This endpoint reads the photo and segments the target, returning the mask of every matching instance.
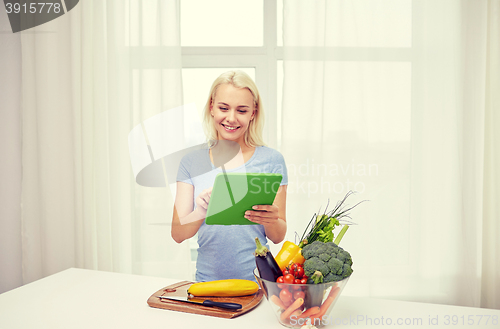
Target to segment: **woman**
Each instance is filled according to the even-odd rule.
[[[235,278],[253,280],[255,237],[258,237],[263,244],[267,244],[267,237],[276,244],[284,239],[286,231],[286,200],[287,174],[284,159],[280,153],[265,146],[262,140],[263,110],[258,90],[255,84],[247,74],[241,71],[231,71],[223,74],[214,81],[204,111],[203,118],[206,134],[209,141],[207,148],[192,152],[181,159],[177,179],[177,187],[171,233],[174,240],[179,243],[194,236],[198,232],[198,251],[196,281],[208,281]],[[256,211],[246,211],[245,218],[260,225],[206,225],[204,221],[215,176],[222,171],[214,156],[228,143],[238,146],[237,156],[230,156],[231,160],[224,164],[224,171],[229,172],[238,172],[279,173],[284,176],[273,205],[257,205],[252,208]]]

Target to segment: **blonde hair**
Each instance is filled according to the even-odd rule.
[[[249,75],[242,71],[237,70],[235,71],[229,71],[222,74],[214,81],[210,90],[209,97],[205,105],[203,112],[203,125],[208,142],[210,147],[214,146],[217,142],[217,131],[215,127],[214,120],[211,115],[210,108],[215,97],[218,87],[223,84],[230,84],[237,88],[244,88],[249,90],[253,97],[255,110],[253,119],[249,123],[249,125],[244,135],[244,141],[247,146],[255,147],[265,145],[262,137],[262,133],[264,124],[264,116],[262,102],[256,85]]]

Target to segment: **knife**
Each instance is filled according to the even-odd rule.
[[[180,297],[178,296],[155,296],[161,299],[165,299],[181,301],[196,304],[198,304],[211,307],[215,306],[228,309],[237,310],[241,309],[243,305],[235,303],[217,302],[211,300],[199,298]]]

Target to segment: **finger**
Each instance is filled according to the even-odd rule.
[[[207,208],[208,204],[208,200],[202,195],[199,195],[201,196],[197,199],[199,200],[198,202],[202,207]]]
[[[206,210],[207,210],[207,206],[206,203],[202,202],[199,202],[198,205],[200,207]]]
[[[278,207],[266,205],[257,205],[257,206],[253,206],[252,209],[247,210],[248,213],[253,215],[268,214],[278,214],[279,210]]]
[[[252,208],[252,209],[262,211],[269,211],[269,208],[273,206],[265,205],[254,205]]]
[[[200,195],[200,196],[207,204],[210,199],[211,193],[212,192],[207,189],[208,190],[204,190]]]
[[[275,205],[254,205],[252,208],[253,210],[264,211],[272,212],[275,211],[277,212],[278,211],[278,207]]]
[[[277,217],[277,213],[271,212],[261,211],[263,212],[255,211],[248,211],[244,214],[252,218],[257,218],[257,219],[261,218],[262,219],[266,219],[270,218]]]
[[[262,214],[258,215],[245,215],[244,217],[252,221],[257,222],[261,222],[272,223],[278,220],[278,216],[275,213],[274,215],[268,214]]]

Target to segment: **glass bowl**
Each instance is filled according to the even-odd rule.
[[[332,282],[321,284],[289,284],[273,282],[260,278],[257,268],[253,271],[256,279],[263,291],[269,304],[281,325],[291,328],[296,328],[307,324],[309,319],[311,324],[319,328],[334,323],[330,314],[335,304],[347,283],[350,277],[348,277],[340,281]],[[287,296],[293,295],[289,302]],[[287,289],[289,293],[281,292]],[[297,300],[302,298],[303,302]],[[297,304],[301,306],[296,308]]]

